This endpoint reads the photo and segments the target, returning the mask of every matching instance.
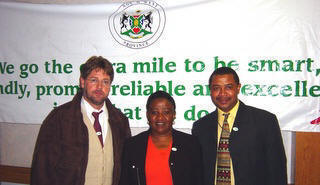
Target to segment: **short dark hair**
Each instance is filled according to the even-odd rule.
[[[213,77],[216,75],[232,74],[235,82],[239,85],[240,83],[239,77],[236,72],[236,71],[229,67],[222,67],[218,68],[214,71],[213,72],[210,77],[209,80],[209,86],[210,88]]]
[[[146,108],[148,111],[150,107],[150,103],[151,104],[153,100],[160,98],[164,98],[168,100],[173,106],[174,108],[174,112],[176,108],[176,106],[175,102],[173,98],[170,94],[166,93],[168,92],[163,91],[159,90],[161,91],[157,91],[150,95],[148,98],[146,106]]]
[[[101,56],[91,56],[86,62],[80,66],[80,74],[83,79],[86,79],[90,73],[94,70],[98,68],[103,70],[104,72],[110,76],[111,83],[113,80],[114,76],[114,72],[112,64],[106,59]]]

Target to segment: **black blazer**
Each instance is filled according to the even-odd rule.
[[[279,126],[276,116],[269,112],[246,105],[240,101],[239,107],[232,130],[231,129],[229,148],[232,161],[236,185],[287,185],[287,179],[286,158]],[[213,185],[215,181],[215,176],[214,178],[217,149],[217,138],[218,112],[217,110],[195,122],[192,129],[192,134],[197,137],[202,147],[204,171],[204,185]]]
[[[202,161],[202,157],[200,145],[195,137],[191,135],[175,130],[173,130],[173,139],[172,148],[176,148],[171,151],[170,156],[168,161],[170,168],[174,185],[203,185]],[[147,147],[147,143],[150,130],[148,130],[128,139],[125,143],[124,148],[122,162],[122,169],[120,181],[120,185],[146,185],[145,168],[145,163]]]

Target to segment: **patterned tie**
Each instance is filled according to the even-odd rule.
[[[229,138],[230,134],[229,127],[227,120],[229,113],[227,114],[222,114],[224,115],[224,119],[222,129],[219,143],[217,151],[217,181],[216,185],[229,185],[231,184],[230,167],[230,159],[231,159],[229,151]]]
[[[99,111],[101,112],[92,112],[92,114],[95,119],[94,124],[94,128],[99,139],[102,146],[103,148],[103,144],[102,131],[101,126],[99,122],[99,114],[103,112],[103,110]]]

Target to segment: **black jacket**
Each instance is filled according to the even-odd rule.
[[[173,130],[173,139],[172,148],[176,148],[171,151],[168,163],[169,163],[174,185],[202,185],[203,180],[202,171],[202,158],[200,146],[197,140],[194,136],[175,130]],[[128,139],[125,143],[123,153],[122,167],[122,171],[120,181],[120,185],[146,185],[145,168],[145,163],[148,139],[149,134],[151,130],[148,130]]]

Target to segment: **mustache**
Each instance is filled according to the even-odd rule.
[[[103,93],[103,91],[101,90],[95,90],[94,93],[104,94]]]
[[[215,98],[218,100],[230,100],[231,98],[232,97],[219,96]]]

